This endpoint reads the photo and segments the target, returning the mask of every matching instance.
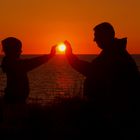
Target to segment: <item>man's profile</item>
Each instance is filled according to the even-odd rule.
[[[138,68],[135,62],[131,56],[126,49],[127,39],[128,38],[125,38],[119,39],[115,37],[115,31],[113,27],[110,23],[106,22],[104,22],[97,25],[93,28],[94,32],[94,40],[97,44],[98,46],[101,50],[100,54],[94,59],[93,59],[91,63],[83,60],[80,60],[77,56],[73,54],[71,46],[69,42],[65,40],[65,43],[67,47],[66,54],[69,64],[77,71],[84,75],[86,78],[84,82],[84,94],[88,101],[92,103],[95,109],[103,113],[104,114],[124,114],[130,112],[135,112],[137,93],[138,93],[139,81],[139,73]]]

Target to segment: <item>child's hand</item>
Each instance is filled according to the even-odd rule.
[[[53,57],[56,53],[56,46],[58,45],[54,45],[54,47],[53,45],[51,49],[50,56]]]

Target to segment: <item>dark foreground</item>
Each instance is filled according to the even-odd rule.
[[[51,140],[58,139],[65,139],[63,140],[72,139],[113,139],[111,140],[118,139],[124,139],[128,138],[133,140],[136,139],[139,133],[138,125],[137,116],[131,117],[133,118],[127,117],[122,117],[112,114],[105,114],[102,112],[95,110],[92,105],[78,98],[72,99],[63,99],[60,103],[54,104],[51,106],[43,106],[35,104],[17,105],[5,105],[1,103],[0,114],[0,137],[6,139],[20,139],[18,140],[25,139],[47,139]]]

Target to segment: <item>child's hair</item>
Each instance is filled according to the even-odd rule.
[[[5,54],[8,55],[9,54],[18,52],[21,48],[22,46],[22,44],[20,40],[14,37],[9,37],[7,38],[3,40],[2,40],[1,44],[2,42],[2,48]]]

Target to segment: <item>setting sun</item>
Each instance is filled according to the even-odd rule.
[[[60,43],[58,46],[58,51],[62,53],[64,53],[66,49],[66,47],[64,43]]]

